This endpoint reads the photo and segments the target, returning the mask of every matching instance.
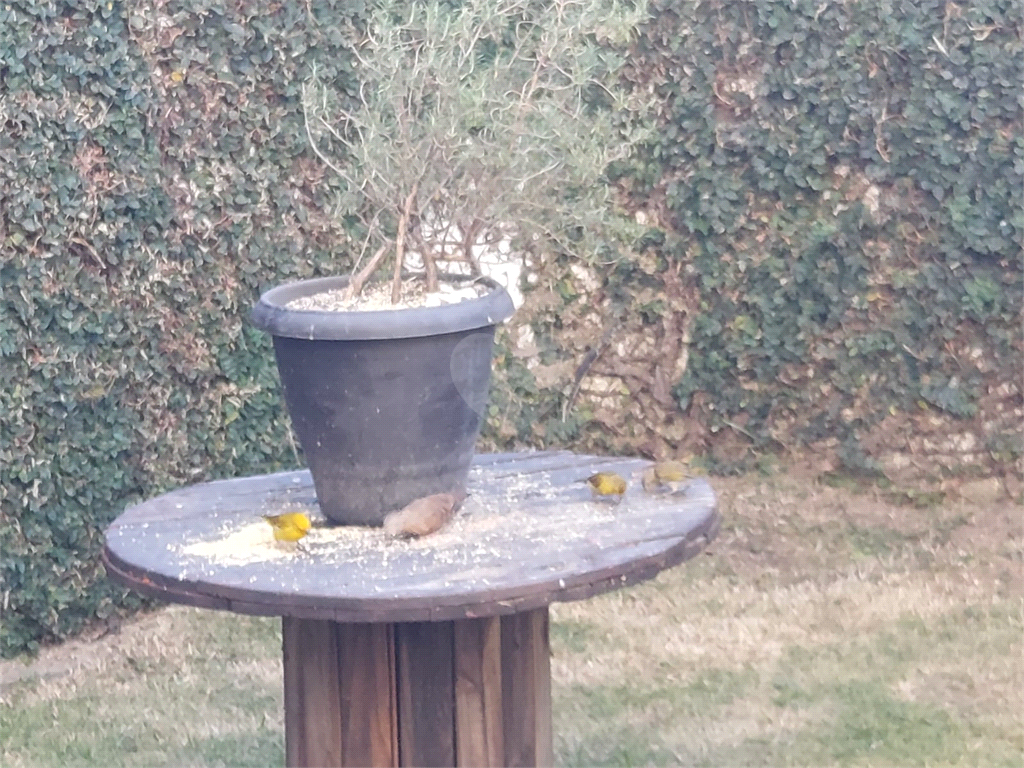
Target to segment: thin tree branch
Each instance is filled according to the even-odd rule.
[[[348,288],[348,297],[356,297],[361,293],[364,283],[373,273],[378,267],[389,249],[389,243],[385,243],[384,245],[380,246],[366,266],[351,278]]]
[[[399,303],[401,296],[401,272],[404,260],[406,234],[413,205],[417,194],[418,186],[417,182],[407,197],[404,204],[402,214],[399,220],[395,249],[395,264],[392,285],[391,304]],[[428,282],[427,291],[437,291],[437,278],[435,270],[433,289]]]

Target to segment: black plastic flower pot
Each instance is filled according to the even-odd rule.
[[[438,307],[363,312],[294,310],[286,306],[294,299],[346,286],[348,277],[331,277],[288,284],[265,292],[251,314],[254,326],[271,334],[287,407],[311,473],[322,513],[335,524],[379,525],[387,513],[425,495],[464,489],[487,403],[495,327],[515,311],[509,295],[498,283],[489,283],[494,290],[480,298]]]

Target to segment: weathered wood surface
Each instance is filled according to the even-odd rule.
[[[286,761],[289,766],[316,766],[340,765],[342,759],[341,704],[337,626],[334,622],[297,620],[284,617],[282,628],[286,749]]]
[[[227,555],[217,546],[263,524],[260,515],[302,509],[319,518],[311,477],[305,470],[202,484],[174,491],[128,509],[107,529],[104,559],[111,576],[143,593],[176,602],[243,613],[358,622],[432,621],[510,614],[561,601],[580,599],[642,581],[698,553],[717,532],[719,521],[714,493],[705,479],[693,479],[679,494],[649,495],[640,488],[639,473],[649,463],[642,460],[577,455],[566,451],[479,455],[469,478],[470,496],[453,522],[439,533],[420,540],[404,541],[387,538],[380,529],[316,527],[304,541],[307,552],[285,553],[269,545]],[[591,500],[589,488],[579,480],[598,470],[614,470],[631,480],[626,496],[619,505]]]
[[[393,627],[388,624],[346,623],[336,624],[339,637],[342,714],[342,739],[343,753],[341,766],[398,766],[398,748],[395,647]]]
[[[456,766],[455,750],[454,633],[453,621],[439,622],[414,622],[395,624],[395,630],[398,676],[398,701],[399,765],[404,766]]]
[[[553,765],[553,745],[551,691],[549,617],[547,606],[501,618],[502,694],[505,765],[520,767]]]
[[[315,766],[469,766],[474,768],[551,765],[553,760],[549,622],[547,606],[512,615],[438,622],[350,623],[283,617],[286,765],[295,768]]]
[[[455,674],[455,711],[456,765],[483,768],[497,768],[506,764],[504,754],[502,699],[501,617],[487,617],[478,619],[465,619],[454,622]]]
[[[395,687],[395,659],[392,626],[387,624],[339,624],[335,622],[284,617],[282,626],[286,747],[286,765],[293,766],[398,766],[397,705]]]

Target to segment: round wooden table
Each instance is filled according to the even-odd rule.
[[[641,490],[638,475],[648,461],[544,452],[479,455],[470,474],[469,497],[452,523],[434,535],[416,540],[391,540],[379,529],[317,525],[318,510],[309,472],[300,471],[213,482],[174,491],[128,509],[108,528],[103,558],[110,576],[140,592],[174,602],[247,614],[282,616],[286,755],[288,766],[533,766],[553,763],[548,604],[584,598],[642,581],[697,554],[719,530],[714,492],[704,479],[695,479],[673,494],[651,495]],[[275,544],[261,515],[305,509],[315,526],[296,552]],[[577,481],[598,470],[615,470],[632,481],[619,504],[591,500],[589,486]]]

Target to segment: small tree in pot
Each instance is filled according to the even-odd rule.
[[[464,488],[487,397],[494,329],[514,311],[506,290],[490,281],[486,295],[446,306],[378,311],[336,311],[335,295],[351,302],[376,273],[390,274],[390,304],[399,304],[409,264],[421,264],[427,292],[438,291],[442,269],[479,279],[482,255],[545,248],[587,259],[613,260],[634,234],[629,218],[615,211],[604,175],[610,163],[626,157],[643,135],[644,104],[620,94],[615,82],[620,59],[615,50],[627,41],[643,12],[601,0],[469,0],[459,3],[383,1],[363,30],[343,29],[357,63],[358,94],[329,90],[314,74],[303,92],[308,134],[313,150],[341,181],[337,213],[351,223],[361,243],[354,275],[282,286],[263,295],[253,314],[255,324],[274,335],[275,350],[291,417],[312,473],[322,511],[337,523],[379,523],[387,513],[419,496]]]
[[[386,3],[374,13],[366,31],[346,30],[361,86],[356,96],[329,89],[314,75],[303,91],[307,133],[315,153],[343,182],[337,213],[358,223],[363,253],[373,255],[351,278],[350,292],[354,294],[391,258],[391,303],[398,303],[407,255],[423,265],[427,292],[438,291],[438,263],[480,276],[480,254],[548,246],[591,262],[612,244],[622,244],[634,234],[629,219],[616,213],[604,175],[611,164],[626,157],[643,135],[644,102],[635,94],[627,94],[616,84],[621,52],[646,10],[603,0],[472,0],[454,5],[434,2]]]

